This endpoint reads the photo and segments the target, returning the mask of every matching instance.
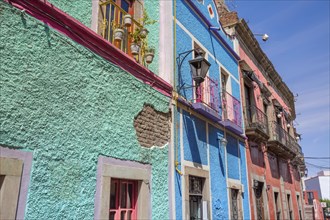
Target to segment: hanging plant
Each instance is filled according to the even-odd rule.
[[[131,49],[131,54],[133,55],[137,55],[139,54],[140,46],[142,40],[140,36],[140,29],[138,28],[136,28],[133,33],[130,34],[131,40],[132,42],[130,47]]]
[[[132,25],[132,16],[129,14],[125,14],[127,15],[123,16],[123,20],[124,26],[129,27]]]
[[[133,42],[133,44],[132,42],[130,47],[131,49],[131,54],[134,55],[139,55],[140,47],[138,43]]]
[[[124,36],[124,30],[122,25],[120,24],[113,24],[112,26],[114,30],[114,40],[120,42],[123,40]]]
[[[145,62],[148,64],[152,63],[154,57],[155,51],[156,50],[152,47],[149,47],[145,49]]]
[[[144,38],[142,39],[146,38],[146,37],[149,32],[146,28],[142,28],[142,30],[141,28],[139,34],[141,38]]]

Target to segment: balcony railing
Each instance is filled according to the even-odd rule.
[[[245,107],[246,113],[246,123],[245,125],[247,129],[251,128],[252,129],[259,129],[268,135],[268,120],[267,115],[263,113],[260,109],[255,106],[251,105],[252,106],[247,106]]]
[[[196,95],[196,102],[202,103],[212,109],[218,113],[220,111],[218,86],[218,82],[216,80],[209,78],[211,77],[206,76],[204,82],[197,88]]]
[[[300,147],[295,138],[294,138],[287,132],[276,122],[272,122],[271,125],[271,140],[274,140],[279,142],[283,145],[287,147],[290,151],[297,155],[302,155],[302,152]]]
[[[279,142],[286,147],[288,138],[288,133],[277,123],[276,122],[272,122],[271,125],[271,139]]]
[[[224,120],[228,120],[230,121],[239,127],[242,127],[241,108],[241,106],[240,101],[227,92],[223,90],[222,95],[222,107],[223,111],[222,115]]]
[[[128,15],[129,13],[119,6],[112,0],[107,0],[109,1],[100,2],[99,23],[99,27],[98,31],[101,36],[122,51],[131,56],[135,58],[141,64],[145,65],[145,48],[147,40],[145,35],[139,39],[138,46],[140,48],[138,52],[133,52],[131,48],[132,42],[135,40],[133,36],[137,35],[136,32],[142,29],[144,26],[132,17],[129,19],[131,20],[130,25],[124,21],[126,21],[125,15]],[[122,38],[118,37],[118,29],[121,29],[123,31],[120,35],[124,36]],[[125,9],[128,10],[128,8]]]

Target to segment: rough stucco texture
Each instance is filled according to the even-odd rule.
[[[22,15],[18,10],[1,1],[0,6],[0,55],[1,59],[0,72],[1,85],[0,101],[1,105],[0,110],[1,119],[0,144],[10,148],[27,150],[33,152],[33,163],[25,219],[92,219],[94,211],[94,200],[96,181],[96,171],[97,159],[99,155],[148,163],[152,165],[152,213],[153,219],[168,219],[168,173],[167,146],[160,148],[147,149],[140,146],[137,140],[133,124],[134,119],[143,108],[145,103],[152,105],[159,111],[168,112],[169,99],[136,79],[122,70],[99,57],[26,14]]]
[[[92,13],[92,1],[94,0],[72,0],[68,1],[58,0],[48,0],[48,2],[49,2],[55,6],[68,14],[78,20],[82,23],[88,27],[91,27]]]

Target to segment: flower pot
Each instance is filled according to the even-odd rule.
[[[123,19],[124,24],[126,27],[130,27],[132,24],[132,16],[129,14],[128,14],[124,16]]]
[[[145,57],[145,62],[148,64],[152,63],[154,57],[154,53],[150,52],[146,52]]]
[[[124,30],[119,28],[116,28],[114,31],[114,40],[117,41],[122,41],[124,36]]]
[[[134,55],[138,55],[139,54],[139,50],[140,48],[138,44],[136,43],[132,43],[130,47],[131,49],[131,54]]]
[[[142,28],[140,31],[140,36],[142,39],[146,38],[146,37],[149,32],[146,28]]]

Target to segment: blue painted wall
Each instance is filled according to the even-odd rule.
[[[183,111],[183,120],[182,124],[183,128],[183,138],[184,154],[184,158],[185,160],[205,165],[209,164],[208,163],[207,153],[206,132],[206,123],[200,119],[197,118],[185,111]]]
[[[236,139],[230,135],[227,135],[226,139],[228,141],[226,149],[227,149],[227,154],[228,172],[228,177],[232,179],[240,180],[240,176],[239,165],[240,157],[239,152],[238,143],[237,139]]]
[[[213,27],[221,27],[218,19],[220,18],[217,15],[216,5],[215,5],[213,0],[205,0],[201,3],[198,1],[192,0],[194,1],[191,1],[200,11],[206,18],[208,18]],[[224,40],[225,40],[227,44],[233,48],[233,43],[229,38],[223,31],[219,31],[219,33]],[[212,18],[209,13],[208,6],[211,6],[212,10],[214,13],[214,17]]]
[[[247,189],[245,157],[245,150],[244,145],[241,145],[237,139],[227,133],[226,137],[228,141],[227,148],[219,147],[219,138],[223,137],[223,131],[209,124],[207,134],[207,122],[186,111],[182,110],[182,114],[183,120],[180,126],[183,130],[182,142],[183,148],[183,158],[179,157],[179,162],[186,161],[197,163],[208,167],[210,171],[210,187],[212,202],[210,206],[212,214],[212,219],[229,219],[227,178],[241,180],[245,187],[244,192],[243,206],[244,212],[244,219],[249,219],[249,207]],[[218,91],[221,91],[220,84],[220,64],[230,73],[231,81],[232,95],[240,101],[240,89],[238,67],[238,61],[224,47],[218,38],[212,35],[200,18],[190,7],[187,2],[191,0],[176,0],[174,6],[176,10],[175,39],[174,41],[176,57],[181,53],[193,49],[193,43],[194,41],[202,47],[208,55],[207,58],[211,65],[209,72],[209,77],[218,82]],[[188,60],[193,59],[193,53],[190,53],[183,62],[181,68],[181,72],[177,74],[177,85],[186,87],[193,84]],[[182,177],[175,172],[175,215],[177,219],[182,219],[183,214],[182,199]],[[201,4],[196,1],[190,1],[198,7],[200,11],[205,17],[210,18],[211,23],[215,26],[219,25],[217,21],[217,14],[212,20],[207,10],[207,5],[211,5],[216,14],[215,6],[212,0],[204,0],[204,4]],[[193,99],[193,88],[188,88],[180,90],[180,94],[190,101]],[[221,36],[232,46],[232,42],[227,39],[224,33],[220,32]],[[178,141],[180,138],[180,130],[175,130]],[[179,155],[180,153],[180,140],[174,144],[178,147]],[[180,121],[179,115],[174,119]],[[208,151],[207,147],[209,147],[209,156]],[[183,168],[179,165],[179,169]]]
[[[240,160],[241,166],[241,182],[244,186],[243,201],[243,219],[249,219],[250,217],[250,209],[249,198],[248,181],[246,161],[246,150],[245,146],[243,142],[239,142],[239,146],[241,157],[241,162]]]
[[[200,19],[194,11],[189,7],[185,1],[179,0],[176,5],[177,5],[177,20],[200,42],[201,42],[206,49],[237,79],[239,78],[238,69],[238,64],[235,58],[225,49],[221,43],[217,38],[213,36],[206,26]],[[190,49],[192,49],[192,39],[187,38],[181,28],[177,25],[176,38],[176,42],[177,48],[176,53],[178,54]],[[199,5],[200,10],[204,10],[209,2],[213,4],[211,0],[205,0],[205,5]],[[190,70],[187,68],[182,68],[183,74],[190,74]],[[233,42],[228,42],[231,44]]]
[[[212,207],[211,205],[212,213],[212,219],[228,219],[228,204],[227,195],[226,174],[225,153],[225,149],[219,146],[219,138],[223,137],[223,132],[220,130],[210,125],[209,126],[209,134],[208,132],[209,137],[210,159],[210,171],[211,181],[210,179],[212,198]]]

